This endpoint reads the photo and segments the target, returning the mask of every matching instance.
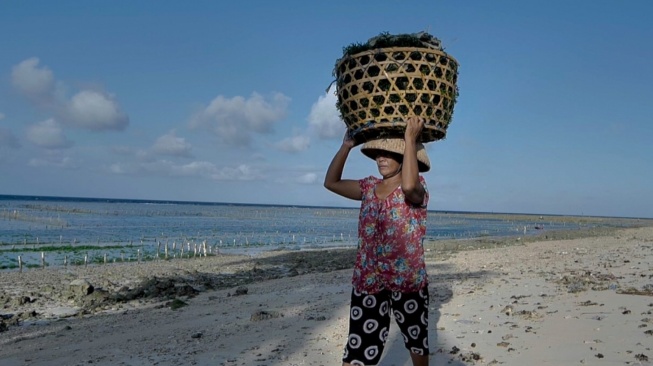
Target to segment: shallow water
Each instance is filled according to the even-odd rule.
[[[91,199],[45,197],[0,196],[0,269],[17,267],[19,255],[23,264],[29,266],[75,264],[110,261],[131,261],[158,258],[190,257],[230,252],[253,253],[263,250],[289,249],[294,250],[330,247],[352,247],[356,245],[358,209],[346,208],[309,207],[179,202]],[[555,216],[489,214],[429,211],[426,240],[466,238],[485,236],[531,235],[543,230],[573,229],[604,224],[602,220],[562,220]]]

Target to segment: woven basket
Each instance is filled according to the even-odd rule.
[[[439,140],[444,138],[451,119],[458,92],[457,86],[458,64],[455,59],[439,49],[410,47],[390,47],[370,50],[344,57],[337,62],[335,71],[338,100],[337,107],[356,144],[380,138],[404,138],[405,120],[412,115],[422,117],[427,121],[420,137],[420,142],[429,142]]]

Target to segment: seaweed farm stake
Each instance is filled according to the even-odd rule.
[[[19,271],[22,272],[23,266],[22,260],[22,256],[19,255],[18,257],[18,261]]]
[[[45,259],[44,252],[41,252],[41,267],[44,268],[45,268]]]

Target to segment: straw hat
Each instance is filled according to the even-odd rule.
[[[403,156],[405,148],[405,142],[403,139],[395,138],[390,138],[388,139],[382,139],[367,141],[361,148],[361,152],[368,157],[372,159],[376,159],[376,151],[379,150],[387,151],[398,154]],[[417,152],[418,168],[419,172],[426,172],[430,170],[430,161],[426,151],[422,143],[416,143]]]

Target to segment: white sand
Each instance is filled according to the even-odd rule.
[[[652,365],[653,357],[653,269],[653,227],[619,231],[608,236],[567,240],[535,242],[520,246],[458,252],[448,259],[429,258],[431,305],[430,321],[431,365]],[[190,304],[177,310],[161,306],[144,305],[117,312],[11,327],[0,334],[0,365],[339,365],[347,330],[351,268],[325,273],[313,273],[248,284],[247,295],[234,296],[235,288],[204,292],[186,301]],[[409,357],[395,326],[380,365],[410,365]],[[252,314],[262,311],[268,314],[281,313],[282,317],[251,321]],[[620,293],[632,288],[640,291],[640,295]]]

